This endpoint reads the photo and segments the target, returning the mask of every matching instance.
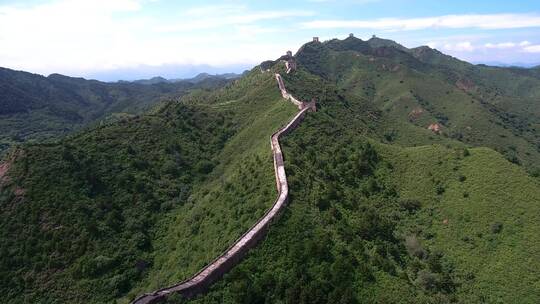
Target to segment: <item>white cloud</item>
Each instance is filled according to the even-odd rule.
[[[437,42],[433,41],[425,44],[431,47],[435,48],[440,46],[442,50],[452,52],[468,52],[479,51],[492,52],[496,50],[506,51],[510,50],[516,52],[528,52],[533,53],[540,52],[538,45],[532,45],[530,41],[512,42],[506,42],[492,43],[492,42],[481,44],[475,44],[469,41],[447,41],[452,39],[449,37],[445,43],[443,38],[443,40]]]
[[[166,24],[167,20],[158,20],[142,13],[145,5],[153,5],[151,0],[54,0],[46,3],[34,5],[0,5],[0,66],[31,71],[46,74],[56,72],[79,75],[93,71],[106,70],[143,65],[158,66],[168,64],[207,64],[217,66],[236,64],[257,63],[268,58],[274,58],[283,53],[291,42],[290,38],[282,37],[280,43],[261,41],[256,37],[281,29],[258,25],[260,21],[310,15],[310,12],[288,11],[254,11],[242,6],[200,7],[189,10],[182,15],[182,22]],[[198,29],[196,32],[185,29]]]
[[[484,44],[484,47],[488,49],[506,49],[519,48],[523,48],[528,46],[532,44],[528,41],[522,41],[520,42],[510,42],[492,43],[488,43]]]
[[[233,13],[237,14],[246,9],[246,7],[242,5],[204,5],[206,6],[201,6],[190,8],[186,10],[184,15],[196,17],[204,17],[210,15],[216,15],[220,14],[223,16]]]
[[[523,51],[530,53],[540,53],[540,45],[532,45],[524,47]]]
[[[463,28],[494,29],[508,29],[532,27],[540,27],[540,15],[532,14],[467,14],[465,15],[449,15],[432,17],[416,18],[383,18],[371,20],[318,20],[302,23],[303,27],[309,29],[355,28],[372,29],[392,31],[397,31],[416,30],[432,28],[448,28],[452,29]]]
[[[495,43],[497,44],[490,43],[486,43],[484,46],[487,48],[503,49],[512,48],[516,47],[516,43],[510,42],[506,42],[502,43]]]
[[[222,10],[216,7],[204,7],[203,10],[189,11],[186,16],[195,18],[185,18],[180,22],[172,24],[161,25],[155,28],[158,32],[180,32],[201,29],[205,29],[216,28],[226,26],[237,26],[244,25],[266,20],[280,19],[294,17],[299,17],[312,16],[314,13],[307,11],[251,11],[238,7]]]
[[[449,43],[444,44],[443,49],[448,51],[461,52],[471,52],[475,50],[476,48],[472,43],[468,41],[463,41],[465,42]]]

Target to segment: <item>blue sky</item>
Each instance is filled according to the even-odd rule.
[[[0,66],[46,74],[56,72],[74,76],[80,76],[109,80],[145,78],[160,75],[170,78],[191,76],[202,71],[215,72],[240,71],[268,59],[274,59],[289,49],[294,51],[314,36],[319,36],[323,39],[344,38],[350,33],[367,40],[372,34],[394,40],[408,47],[429,45],[446,53],[471,62],[540,63],[540,1],[463,1],[365,0],[229,1],[103,0],[40,0],[24,1],[0,0]]]

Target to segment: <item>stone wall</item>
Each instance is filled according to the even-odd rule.
[[[308,111],[313,111],[315,106],[314,102],[308,103],[300,102],[287,92],[280,75],[276,73],[276,79],[283,98],[289,100],[299,107],[300,110],[288,124],[276,132],[271,137],[271,150],[272,150],[278,195],[272,207],[256,223],[222,254],[189,279],[178,284],[149,293],[143,295],[135,299],[132,303],[137,304],[145,304],[162,302],[171,293],[177,292],[188,298],[204,292],[208,289],[210,285],[220,278],[240,261],[248,251],[256,245],[258,241],[264,237],[270,225],[287,203],[289,197],[288,186],[282,151],[279,143],[279,139],[294,130],[304,118]]]
[[[300,101],[295,98],[289,93],[288,93],[286,89],[282,78],[281,75],[276,73],[275,76],[280,90],[283,98],[288,100],[290,101],[297,106],[301,111],[303,108],[303,102]]]

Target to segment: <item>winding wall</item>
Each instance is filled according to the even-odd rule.
[[[132,304],[142,304],[157,303],[162,301],[171,293],[177,292],[188,298],[203,292],[213,283],[240,261],[247,251],[256,245],[256,244],[266,233],[270,224],[287,203],[289,196],[287,179],[284,165],[283,154],[278,140],[283,136],[291,132],[302,121],[305,116],[307,111],[315,111],[315,102],[307,103],[299,101],[287,92],[280,74],[275,75],[278,85],[283,97],[298,106],[300,110],[288,124],[280,129],[271,136],[271,147],[273,156],[278,194],[273,206],[245,233],[232,245],[227,250],[189,279],[175,285],[142,295],[135,299]]]
[[[283,98],[288,100],[295,104],[301,111],[304,107],[304,103],[298,100],[289,93],[288,93],[286,89],[282,78],[281,75],[276,73],[275,75],[278,85],[279,88]]]

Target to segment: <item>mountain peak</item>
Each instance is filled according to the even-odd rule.
[[[372,36],[372,38],[371,38],[367,41],[370,46],[374,48],[385,47],[391,47],[404,51],[408,51],[408,49],[402,45],[394,41],[393,40],[380,38],[376,36]]]

